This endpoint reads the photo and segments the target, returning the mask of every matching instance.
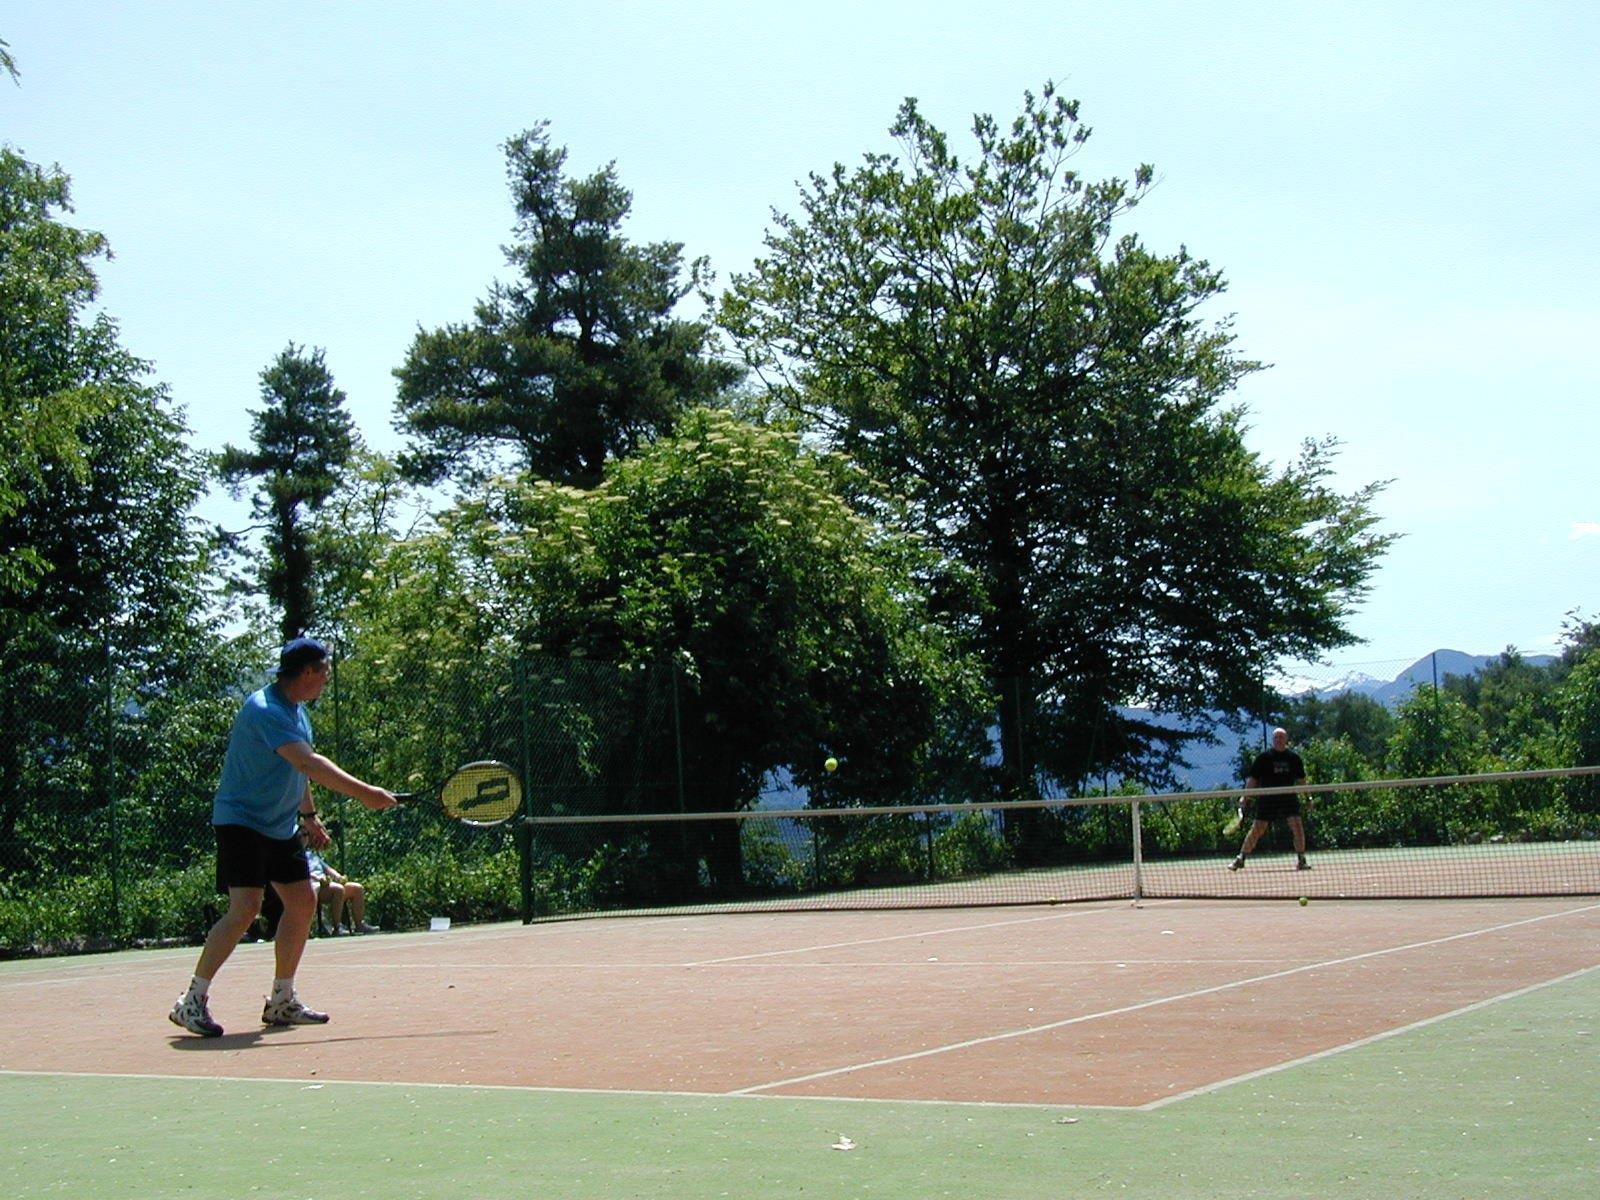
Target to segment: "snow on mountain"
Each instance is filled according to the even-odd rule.
[[[1388,686],[1392,682],[1358,671],[1352,671],[1332,679],[1322,676],[1283,676],[1267,680],[1269,685],[1281,694],[1296,697],[1310,695],[1326,698],[1346,692],[1369,694]]]

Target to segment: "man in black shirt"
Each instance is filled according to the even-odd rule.
[[[1231,870],[1241,870],[1246,860],[1274,819],[1285,819],[1289,825],[1297,858],[1297,869],[1308,869],[1305,855],[1306,841],[1299,796],[1291,792],[1276,792],[1256,798],[1254,818],[1239,853],[1229,866]],[[1252,764],[1246,783],[1246,790],[1293,787],[1305,782],[1305,768],[1299,755],[1288,749],[1288,732],[1280,727],[1273,730],[1272,749],[1259,755]],[[1241,813],[1245,801],[1241,797]]]

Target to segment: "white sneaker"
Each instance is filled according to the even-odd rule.
[[[223,1035],[224,1029],[213,1020],[208,1010],[208,996],[194,997],[185,992],[178,999],[169,1014],[169,1020],[176,1025],[203,1037],[217,1037]]]
[[[306,1007],[295,994],[285,1000],[275,1001],[270,999],[265,1003],[262,1016],[262,1024],[269,1026],[287,1026],[305,1024],[326,1024],[329,1020],[329,1014]]]

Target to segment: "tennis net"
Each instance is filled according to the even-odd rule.
[[[1248,828],[1229,831],[1241,795],[1235,790],[1088,797],[989,804],[760,809],[731,813],[681,812],[607,815],[534,813],[528,820],[539,887],[536,916],[674,910],[802,909],[1037,904],[1124,898],[1396,898],[1600,894],[1600,766],[1305,785],[1293,791],[1301,797],[1308,840],[1307,869],[1299,869],[1285,822],[1273,822],[1241,869],[1229,868]]]

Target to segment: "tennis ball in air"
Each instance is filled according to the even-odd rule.
[[[838,769],[839,763],[837,758],[829,756],[824,762],[824,768],[827,772],[832,773]]]
[[[1302,906],[1306,906],[1309,902],[1308,897],[1302,896],[1298,898],[1298,903]]]

